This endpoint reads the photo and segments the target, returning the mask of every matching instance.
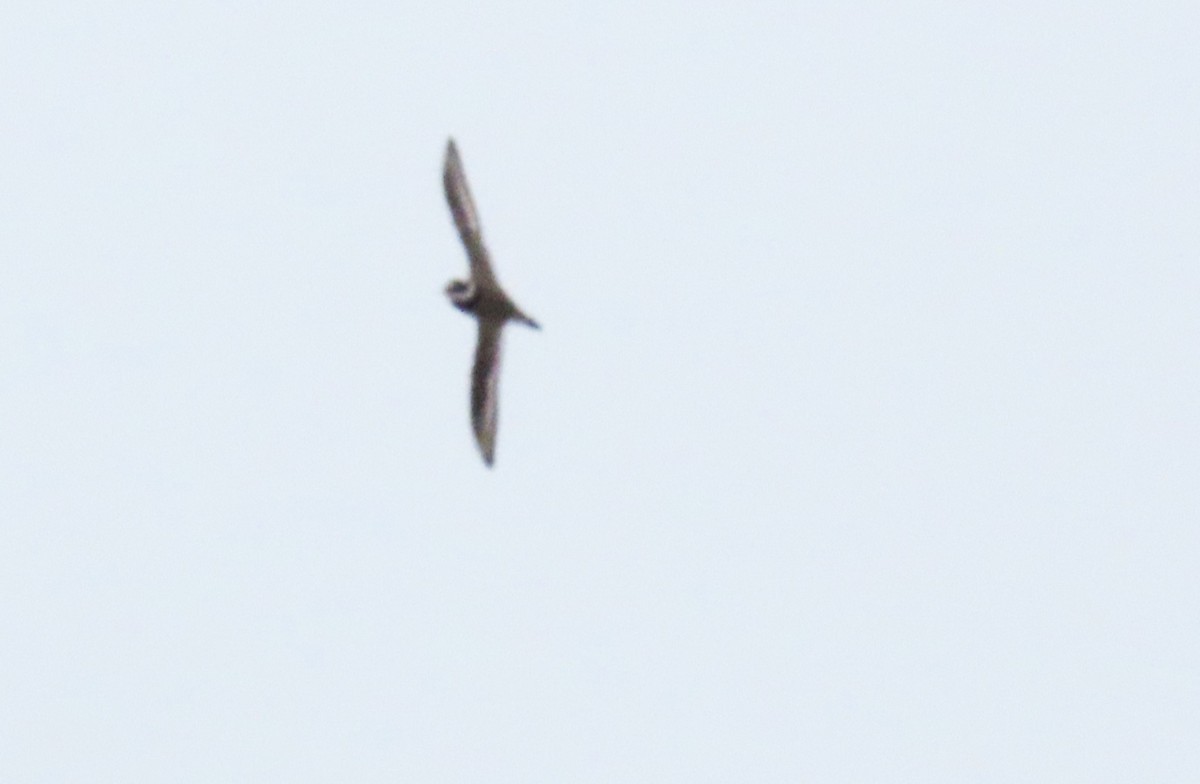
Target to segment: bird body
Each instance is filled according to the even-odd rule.
[[[489,254],[483,242],[481,227],[456,145],[452,138],[447,144],[443,172],[443,184],[454,222],[468,255],[469,265],[469,280],[451,280],[445,289],[447,296],[456,308],[475,317],[478,323],[477,341],[471,376],[470,404],[472,426],[484,463],[490,467],[494,461],[498,405],[498,382],[503,326],[512,320],[540,330],[540,325],[521,311],[501,287],[493,270]]]

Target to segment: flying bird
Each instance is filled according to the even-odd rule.
[[[461,159],[452,137],[446,147],[443,175],[445,193],[457,230],[466,249],[469,261],[469,279],[451,281],[445,288],[446,295],[457,309],[476,317],[478,332],[470,388],[470,412],[473,431],[485,464],[490,467],[494,460],[497,425],[499,368],[502,330],[508,321],[515,321],[538,330],[540,325],[522,312],[503,290],[492,268],[489,254],[484,244],[477,212],[468,187]]]

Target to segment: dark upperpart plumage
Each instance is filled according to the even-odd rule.
[[[446,294],[456,308],[475,317],[479,326],[470,387],[470,408],[473,431],[485,464],[493,466],[498,418],[498,382],[501,348],[501,334],[506,321],[516,321],[540,330],[538,323],[524,314],[501,288],[493,270],[489,254],[483,242],[481,226],[467,183],[461,159],[454,141],[450,139],[447,144],[443,172],[444,189],[454,222],[468,255],[470,276],[468,280],[452,280],[446,287]]]

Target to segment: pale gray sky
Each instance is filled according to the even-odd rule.
[[[7,2],[0,15],[0,777],[6,782],[1194,782],[1200,779],[1200,263],[1200,7],[1186,2],[857,3],[162,3]],[[470,438],[466,390],[474,327],[440,292],[466,265],[441,192],[439,164],[448,134],[457,137],[500,277],[545,331],[507,334],[496,469],[485,470]]]

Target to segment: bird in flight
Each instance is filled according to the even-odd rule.
[[[490,467],[493,463],[496,443],[501,333],[507,321],[515,321],[540,330],[539,324],[522,312],[503,290],[493,271],[489,254],[482,240],[481,226],[467,183],[461,159],[454,141],[450,138],[446,148],[443,175],[445,193],[457,230],[466,249],[469,261],[469,279],[452,281],[446,286],[445,293],[455,307],[475,317],[479,326],[470,386],[470,409],[473,431],[485,464]]]

